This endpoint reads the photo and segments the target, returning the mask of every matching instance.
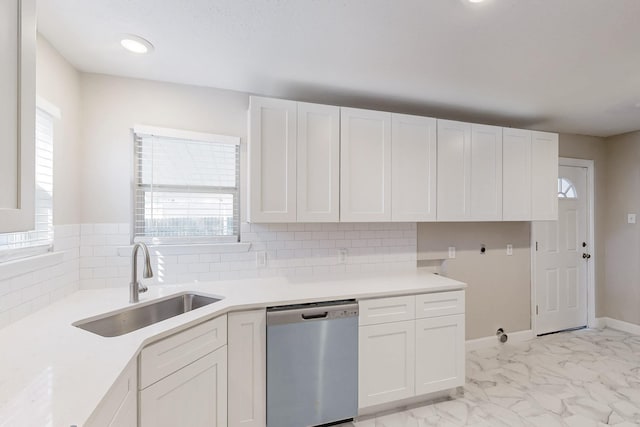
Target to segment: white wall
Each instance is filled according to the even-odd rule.
[[[54,224],[78,224],[80,215],[79,207],[81,174],[80,170],[82,147],[79,136],[82,121],[80,111],[80,74],[51,46],[47,40],[39,36],[37,47],[37,60],[36,87],[37,95],[59,108],[61,112],[61,119],[54,121],[54,169],[53,173],[54,183]]]
[[[235,136],[239,136],[242,141],[242,152],[246,152],[248,95],[231,91],[91,74],[81,74],[81,101],[83,114],[81,134],[82,144],[82,162],[80,196],[80,215],[82,223],[128,223],[132,215],[130,211],[133,141],[131,130],[135,124],[140,124]]]
[[[605,256],[607,280],[605,291],[605,316],[618,320],[640,325],[640,223],[628,224],[627,213],[640,214],[640,132],[634,132],[607,139],[607,184],[609,190],[606,195],[606,249]]]

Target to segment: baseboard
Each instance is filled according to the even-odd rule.
[[[507,331],[508,339],[507,343],[505,344],[500,343],[497,336],[492,336],[469,340],[466,341],[466,350],[469,351],[492,347],[500,345],[505,345],[518,343],[528,341],[534,338],[534,334],[532,330],[523,330],[525,331],[511,332]]]
[[[605,326],[609,328],[625,332],[635,335],[640,335],[640,326],[632,323],[611,318],[607,317],[600,319],[604,322]]]
[[[608,318],[602,317],[600,318],[595,318],[593,324],[589,325],[589,328],[596,329],[601,329],[605,327],[606,327],[606,319]]]

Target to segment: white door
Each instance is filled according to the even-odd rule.
[[[590,250],[587,241],[587,201],[589,196],[587,190],[587,168],[572,166],[560,166],[558,184],[558,221],[533,222],[533,234],[537,247],[535,252],[536,322],[536,333],[541,334],[579,327],[587,326],[587,263]]]

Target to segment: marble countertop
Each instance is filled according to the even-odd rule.
[[[221,301],[118,337],[105,338],[72,326],[72,322],[129,307],[127,288],[79,291],[5,328],[0,330],[0,426],[83,426],[124,369],[144,345],[228,312],[260,308],[276,305],[355,298],[356,299],[463,289],[466,284],[424,271],[416,270],[406,273],[304,278],[278,278],[191,283],[176,285],[149,285],[149,292],[141,295],[140,303],[172,294],[189,291],[224,297]]]

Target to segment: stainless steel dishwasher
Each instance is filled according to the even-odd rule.
[[[273,307],[267,309],[267,427],[300,427],[324,425],[354,418],[357,414],[358,400],[358,303],[352,300]]]

